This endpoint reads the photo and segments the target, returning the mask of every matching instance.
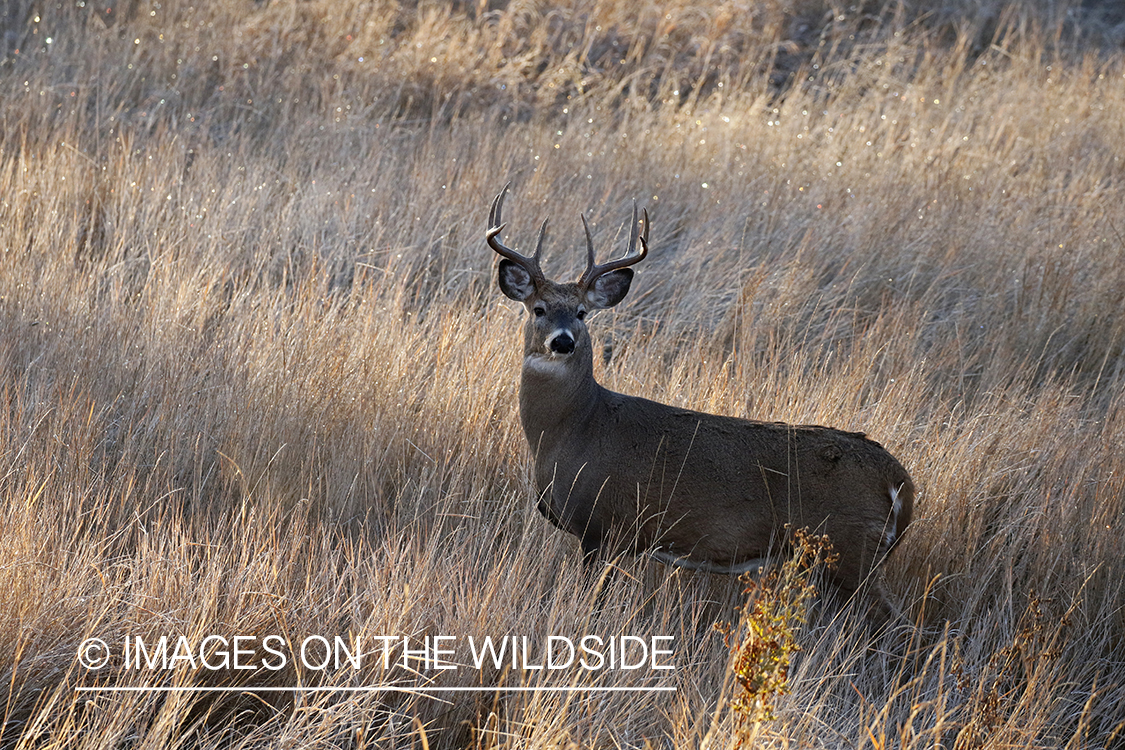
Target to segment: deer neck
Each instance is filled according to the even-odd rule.
[[[528,354],[525,358],[521,373],[520,400],[521,421],[528,441],[533,450],[551,450],[557,441],[564,439],[566,435],[588,423],[604,389],[595,381],[589,347],[583,347],[567,358],[552,358]]]

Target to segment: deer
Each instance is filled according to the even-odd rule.
[[[639,222],[634,202],[631,232],[623,257],[598,265],[586,214],[581,215],[586,241],[586,269],[575,283],[561,283],[547,279],[540,265],[547,220],[540,227],[533,255],[523,255],[501,243],[503,202],[509,185],[493,200],[485,241],[500,257],[496,272],[501,293],[525,306],[524,343],[519,389],[519,417],[532,456],[539,511],[557,527],[577,537],[587,563],[600,553],[647,553],[662,563],[713,573],[753,573],[785,551],[792,530],[805,528],[828,535],[838,558],[831,580],[846,597],[854,594],[898,544],[911,520],[915,490],[911,477],[897,459],[865,434],[821,426],[762,421],[699,412],[611,391],[595,381],[588,314],[620,304],[630,290],[634,269],[649,253],[649,225],[647,208]],[[875,582],[876,593],[889,608],[881,583]]]

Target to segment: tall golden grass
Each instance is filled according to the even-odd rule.
[[[516,408],[520,312],[498,295],[483,234],[490,197],[512,180],[510,242],[526,246],[542,216],[553,216],[547,273],[566,276],[579,266],[582,210],[604,254],[619,239],[631,198],[649,207],[653,245],[626,304],[591,325],[613,356],[597,375],[610,388],[715,412],[865,430],[909,467],[921,489],[913,526],[886,567],[890,590],[911,622],[873,630],[853,608],[826,607],[799,630],[786,693],[751,734],[760,747],[1121,747],[1125,740],[1125,452],[1125,207],[1125,71],[1120,14],[1112,3],[839,3],[826,0],[691,3],[606,0],[435,2],[8,3],[0,56],[0,747],[731,746],[741,741],[729,703],[728,652],[711,624],[735,617],[739,583],[625,558],[596,594],[583,575],[574,543],[537,515]],[[224,635],[332,636],[674,635],[676,668],[659,676],[673,693],[515,692],[517,686],[651,687],[653,672],[429,671],[396,668],[257,671],[83,669],[76,656],[82,640]],[[422,695],[405,692],[80,692],[77,687],[497,686],[495,691]]]

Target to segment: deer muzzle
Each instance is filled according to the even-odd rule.
[[[574,337],[570,331],[566,329],[558,329],[548,336],[545,343],[549,352],[553,354],[559,354],[563,355],[572,353],[575,349],[576,342]]]

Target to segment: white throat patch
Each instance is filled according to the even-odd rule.
[[[523,368],[539,374],[561,377],[568,374],[567,361],[569,355],[555,355],[536,353],[525,356],[523,363]]]

